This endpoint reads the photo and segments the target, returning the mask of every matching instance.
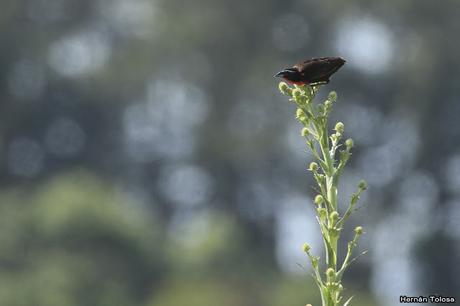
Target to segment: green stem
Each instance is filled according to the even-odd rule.
[[[313,101],[320,84],[316,86],[295,86],[292,90],[286,83],[280,83],[279,89],[285,94],[291,97],[298,107],[296,117],[303,125],[302,135],[307,138],[307,144],[312,154],[320,165],[322,172],[318,170],[318,165],[311,164],[310,168],[319,187],[318,191],[322,197],[319,201],[314,200],[318,207],[318,219],[326,252],[326,279],[322,279],[318,263],[319,257],[310,255],[309,246],[306,250],[314,270],[313,277],[320,290],[322,302],[322,306],[338,306],[342,299],[341,293],[343,289],[341,282],[342,276],[347,267],[354,261],[351,257],[359,236],[363,233],[361,227],[355,229],[356,236],[348,245],[348,250],[344,261],[339,267],[337,262],[338,242],[343,225],[352,213],[361,193],[366,187],[365,182],[358,185],[359,189],[352,197],[348,209],[341,219],[338,213],[338,181],[343,169],[351,154],[350,150],[353,145],[351,138],[341,144],[340,142],[344,128],[343,123],[337,123],[334,129],[337,132],[329,136],[328,125],[328,116],[336,96],[335,92],[330,93],[327,101],[314,107]],[[337,150],[345,144],[345,150]],[[348,305],[349,300],[344,304]]]

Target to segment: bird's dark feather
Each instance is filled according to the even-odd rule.
[[[307,83],[329,82],[330,76],[336,72],[340,67],[344,65],[345,61],[342,57],[323,57],[321,58],[316,58],[297,63],[292,67],[299,71],[301,80]]]

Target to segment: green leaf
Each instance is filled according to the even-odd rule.
[[[344,306],[348,306],[350,303],[353,297],[352,295],[343,305]]]

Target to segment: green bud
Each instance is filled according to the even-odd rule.
[[[324,103],[324,105],[326,109],[330,109],[332,106],[332,102],[330,100],[326,100]]]
[[[326,276],[330,279],[333,279],[335,276],[335,272],[333,268],[328,268],[326,272]]]
[[[318,215],[322,221],[323,220],[326,218],[327,212],[325,208],[318,208],[317,211]]]
[[[317,171],[318,169],[318,164],[315,162],[311,162],[309,166],[309,170],[312,171]]]
[[[365,180],[361,180],[358,185],[358,188],[362,190],[366,190],[367,188],[367,184]]]
[[[331,91],[328,96],[328,100],[332,102],[335,102],[337,99],[337,93],[335,91]]]
[[[355,228],[354,231],[356,235],[362,235],[363,233],[363,228],[360,226],[359,226]]]
[[[354,145],[354,141],[350,138],[346,140],[345,143],[347,149],[350,150]]]
[[[310,133],[309,132],[308,128],[304,127],[301,131],[301,136],[305,137],[309,136]]]
[[[317,194],[314,200],[315,204],[319,205],[323,203],[324,203],[324,199],[323,196],[318,194],[318,196]]]
[[[331,221],[335,223],[335,221],[337,221],[339,217],[339,215],[337,211],[333,211],[330,215],[330,217],[329,215]]]
[[[311,248],[309,244],[308,243],[304,243],[302,247],[302,250],[306,253],[308,253],[309,252]]]
[[[299,119],[303,117],[305,117],[306,114],[305,113],[301,108],[298,108],[296,111],[296,118]]]
[[[344,130],[344,124],[341,122],[337,122],[334,129],[338,132],[338,133],[343,134]]]
[[[295,99],[298,99],[302,94],[302,93],[301,89],[297,88],[295,88],[294,90],[293,88],[292,95]]]
[[[279,85],[279,89],[281,93],[286,94],[287,94],[289,89],[290,89],[287,83],[283,82],[280,82]]]

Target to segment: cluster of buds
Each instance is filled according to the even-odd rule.
[[[348,243],[348,248],[346,256],[340,267],[337,261],[337,247],[341,232],[345,223],[351,214],[362,192],[368,188],[365,181],[358,182],[358,190],[352,195],[347,211],[341,216],[338,211],[337,189],[339,178],[343,169],[350,157],[354,143],[351,138],[344,140],[345,126],[343,122],[337,122],[333,128],[333,132],[329,137],[328,128],[328,118],[338,95],[334,92],[330,92],[327,100],[314,106],[313,101],[319,86],[312,86],[306,85],[290,87],[287,83],[281,82],[278,87],[282,93],[290,97],[297,107],[296,118],[303,126],[301,130],[301,136],[305,138],[308,147],[315,160],[309,164],[308,169],[313,175],[318,185],[318,193],[314,198],[317,215],[326,250],[326,268],[324,281],[318,267],[319,257],[311,255],[311,247],[305,243],[302,248],[310,259],[313,268],[315,281],[320,289],[323,300],[332,301],[332,306],[338,305],[342,298],[340,293],[344,290],[341,281],[343,273],[353,260],[351,256],[359,238],[364,232],[361,226],[356,227],[354,231],[354,239]],[[344,305],[348,304],[349,300]]]

